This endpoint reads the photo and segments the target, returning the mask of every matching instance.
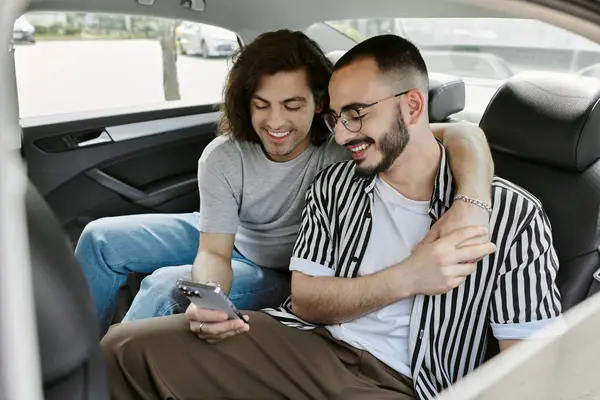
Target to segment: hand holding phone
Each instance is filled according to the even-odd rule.
[[[245,332],[249,330],[248,317],[241,314],[222,291],[221,287],[181,280],[177,280],[177,287],[190,299],[191,303],[186,312],[186,316],[190,324],[190,329],[203,339],[207,340],[210,343],[214,343],[237,334]]]

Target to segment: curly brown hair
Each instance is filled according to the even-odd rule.
[[[272,75],[282,71],[296,71],[303,68],[306,72],[310,86],[316,103],[323,106],[323,111],[329,108],[328,84],[333,71],[333,64],[327,57],[317,43],[301,32],[284,29],[262,34],[246,46],[240,48],[233,56],[234,63],[228,75],[223,91],[223,103],[220,108],[222,113],[218,123],[218,135],[225,135],[229,134],[235,139],[256,142],[260,143],[260,139],[254,130],[251,121],[250,105],[252,96],[256,90],[260,78],[265,75]],[[312,143],[317,146],[321,145],[330,137],[330,133],[320,115],[315,114],[310,131]]]

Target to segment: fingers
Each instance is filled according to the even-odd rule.
[[[453,266],[453,270],[454,278],[457,279],[464,281],[465,280],[467,276],[471,274],[477,270],[477,264],[475,263],[465,263],[463,264],[457,264]]]
[[[206,341],[209,343],[216,343],[233,336],[246,332],[249,330],[249,325],[245,324],[244,327],[241,328],[237,330],[229,331],[222,333],[218,335],[209,336],[205,337]]]
[[[469,240],[476,239],[488,235],[488,228],[484,226],[468,226],[466,227],[460,228],[453,231],[439,240],[441,240],[453,247],[458,247],[465,242]]]
[[[250,328],[249,324],[239,319],[233,319],[229,320],[216,322],[210,322],[190,321],[190,330],[196,333],[200,338],[205,340],[209,343],[216,343],[229,337],[242,333],[247,332]],[[250,316],[244,315],[245,320],[248,321]]]
[[[484,235],[476,238],[466,240],[458,247],[471,246],[469,245],[481,244],[489,242],[490,239],[488,235]]]
[[[190,321],[189,324],[189,329],[193,332],[199,334],[203,334],[206,332],[206,328],[212,324],[214,324],[210,322],[198,321]]]
[[[440,238],[440,230],[434,225],[428,232],[424,239],[416,246],[416,248],[420,247],[420,246],[435,242],[437,240]]]
[[[231,331],[235,331],[243,328],[248,325],[240,319],[233,319],[222,322],[214,323],[205,323],[201,328],[201,332],[198,332],[209,336],[217,336],[224,333]]]
[[[216,343],[232,336],[249,331],[250,327],[248,324],[238,319],[239,320],[232,320],[224,322],[214,323],[205,323],[199,326],[199,323],[191,323],[190,327],[193,332],[197,333],[200,338],[205,340],[209,343]]]
[[[466,276],[461,276],[453,278],[450,282],[450,286],[452,289],[457,287],[463,284],[466,280]]]
[[[442,292],[446,292],[451,290],[463,284],[468,276],[475,272],[477,268],[477,264],[473,263],[467,264],[458,264],[446,267],[443,273],[445,276]]]
[[[185,312],[186,316],[189,321],[208,322],[220,322],[225,321],[229,318],[226,313],[222,311],[209,309],[201,308],[196,307],[192,302],[188,307]]]
[[[248,315],[244,315],[245,322],[238,318],[229,320],[227,314],[221,311],[208,309],[198,308],[194,304],[190,304],[185,313],[190,325],[190,330],[195,333],[201,338],[206,340],[211,343],[214,343],[236,334],[245,332],[249,330],[249,326],[246,321],[250,320]]]
[[[494,244],[489,242],[484,243],[471,245],[458,248],[454,251],[455,259],[455,263],[465,263],[469,262],[473,260],[479,260],[495,252],[496,248]]]

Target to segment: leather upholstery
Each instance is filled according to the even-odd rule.
[[[600,80],[573,75],[548,72],[531,71],[519,74],[508,80],[496,93],[486,111],[481,123],[486,125],[486,133],[496,149],[508,154],[528,160],[554,166],[563,170],[583,171],[600,158],[600,136],[597,131],[600,126],[600,107],[597,102],[600,97]],[[510,134],[506,134],[506,126],[510,126]]]
[[[430,122],[442,122],[447,120],[450,116],[463,110],[465,106],[466,96],[465,84],[462,79],[451,75],[433,73],[429,73],[429,92],[428,96],[429,108],[429,114]]]
[[[598,250],[600,243],[600,113],[597,106],[600,95],[600,81],[566,74],[542,72],[525,72],[512,77],[500,88],[489,104],[480,124],[487,136],[495,163],[496,174],[523,187],[540,199],[551,222],[555,247],[560,261],[557,283],[562,296],[563,312],[588,297],[593,280],[592,274],[600,267],[600,254]]]
[[[88,287],[80,268],[74,257],[72,248],[58,221],[36,189],[29,183],[26,195],[27,220],[34,292],[40,356],[45,399],[89,399],[100,400],[109,398],[107,382],[103,363],[99,348],[100,331]]]

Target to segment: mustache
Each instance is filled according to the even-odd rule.
[[[371,144],[375,144],[375,141],[371,138],[366,138],[362,139],[355,139],[348,142],[343,145],[346,147],[359,145],[363,143]]]

